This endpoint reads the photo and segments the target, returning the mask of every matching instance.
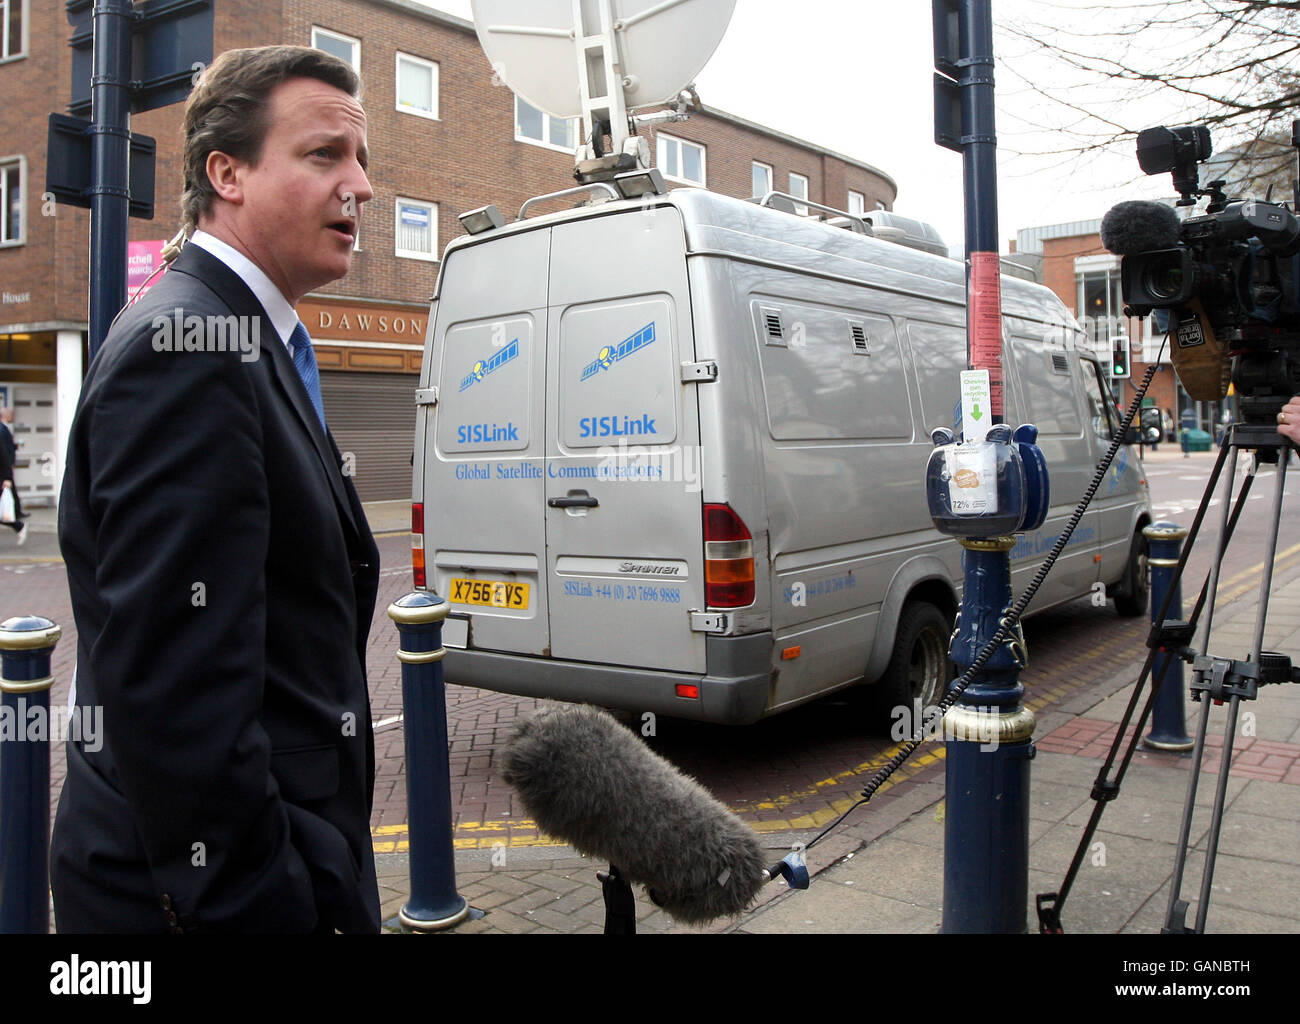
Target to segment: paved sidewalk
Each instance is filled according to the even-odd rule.
[[[738,918],[698,930],[674,923],[637,889],[638,929],[644,932],[845,933],[937,933],[943,917],[944,762],[933,758],[929,766],[855,812],[806,855],[813,881],[807,891],[791,891],[781,882],[766,885],[754,909]],[[1300,932],[1300,685],[1265,686],[1256,701],[1242,703],[1207,919],[1207,932]],[[1063,928],[1071,933],[1158,933],[1164,924],[1192,755],[1142,749],[1134,758],[1118,799],[1106,809],[1063,909]],[[1141,667],[1138,661],[1101,685],[1068,694],[1038,713],[1031,781],[1028,927],[1037,930],[1034,895],[1058,890],[1093,807],[1089,794]],[[607,865],[580,857],[565,846],[501,847],[456,852],[458,889],[484,916],[461,924],[446,934],[600,932],[605,918],[597,872]],[[1181,896],[1190,904],[1187,922],[1195,921],[1227,708],[1212,707]],[[1300,584],[1300,577],[1274,589],[1264,648],[1288,652],[1300,651]],[[1257,602],[1243,599],[1218,618],[1208,650],[1218,657],[1246,658],[1253,634]],[[392,918],[410,893],[406,854],[381,854],[378,858],[385,918]],[[809,841],[812,830],[762,835],[777,861],[795,843]],[[1188,733],[1194,737],[1202,706],[1187,700]],[[934,754],[929,743],[916,756]]]

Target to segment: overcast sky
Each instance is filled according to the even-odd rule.
[[[930,2],[919,0],[739,0],[727,34],[696,82],[703,102],[875,165],[898,182],[897,211],[932,223],[958,255],[963,244],[962,157],[933,143],[933,47]],[[1141,175],[1132,151],[1086,158],[1039,155],[1064,148],[1069,141],[1044,128],[1064,123],[1069,113],[1046,105],[1025,82],[1060,84],[1068,81],[1067,69],[1000,31],[996,43],[999,152],[999,226],[1003,252],[1018,229],[1099,217],[1118,200],[1172,195],[1168,175],[1152,180]],[[1133,4],[1104,0],[992,0],[996,22],[1054,18],[1059,6],[1089,7],[1100,27],[1108,20],[1096,8],[1132,9]],[[1177,109],[1156,103],[1142,110],[1149,124],[1185,124]],[[470,0],[416,0],[462,17],[472,18]]]

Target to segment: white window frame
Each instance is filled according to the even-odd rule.
[[[434,202],[399,196],[394,201],[394,252],[397,257],[423,260],[429,262],[438,262],[438,204]],[[401,208],[403,204],[424,208],[430,215],[432,251],[428,253],[402,249],[400,245],[401,223]]]
[[[0,0],[0,63],[25,58],[28,52],[30,13],[28,0]],[[19,10],[21,18],[21,36],[15,48],[13,41],[8,38],[9,26],[9,16],[11,9]]]
[[[774,180],[775,182],[774,168],[770,165],[757,161],[752,161],[751,174],[751,189],[753,184],[754,173],[760,169],[766,172],[767,182],[767,187],[762,191],[754,193],[755,197],[760,197],[766,193],[774,190]]]
[[[579,144],[581,133],[577,123],[579,118],[555,118],[529,103],[517,94],[515,94],[514,121],[514,137],[516,141],[560,152],[572,154]],[[542,116],[542,139],[522,134],[519,106],[520,101],[530,106]],[[567,121],[572,124],[573,147],[565,147],[550,142],[551,130],[555,121]]]
[[[324,50],[318,43],[318,36],[325,35],[337,41],[345,43],[351,46],[354,57],[348,62],[356,73],[360,75],[360,48],[361,44],[359,39],[321,26],[313,25],[311,29],[311,44],[312,48]]]
[[[18,184],[21,210],[18,238],[5,240],[4,236],[9,207],[9,198],[0,185],[0,248],[10,248],[26,244],[28,220],[28,179],[26,158],[22,154],[0,158],[0,173],[12,167],[18,167]]]
[[[434,120],[439,120],[439,66],[436,62],[410,54],[398,51],[395,58],[395,77],[394,81],[395,107],[397,111]],[[403,103],[400,94],[401,67],[404,60],[412,64],[429,69],[431,73],[431,110],[428,111]]]
[[[790,171],[788,188],[789,194],[795,198],[807,200],[809,196],[810,181],[809,177]],[[808,207],[801,205],[795,205],[796,213],[802,216],[808,215],[809,211]],[[796,191],[795,186],[796,181],[802,182],[802,194]]]
[[[848,198],[846,211],[850,214],[856,216],[860,216],[866,213],[866,197],[864,193],[854,190],[848,190]],[[857,201],[855,210],[855,197]]]
[[[657,134],[656,145],[656,165],[666,179],[700,187],[706,187],[707,179],[707,149],[704,145],[661,132]],[[671,174],[667,171],[664,157],[665,143],[675,143],[680,147],[688,146],[699,150],[700,160],[701,179],[697,180],[678,175]],[[679,166],[681,161],[679,152]]]

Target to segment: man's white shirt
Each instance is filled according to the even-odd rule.
[[[247,285],[266,311],[282,343],[292,352],[289,344],[291,336],[299,320],[294,308],[264,272],[243,254],[222,240],[202,230],[196,230],[189,240],[189,244],[195,244],[225,264]]]

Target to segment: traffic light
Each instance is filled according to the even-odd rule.
[[[1113,350],[1111,370],[1112,378],[1130,378],[1130,346],[1129,339],[1123,335],[1113,339]]]

